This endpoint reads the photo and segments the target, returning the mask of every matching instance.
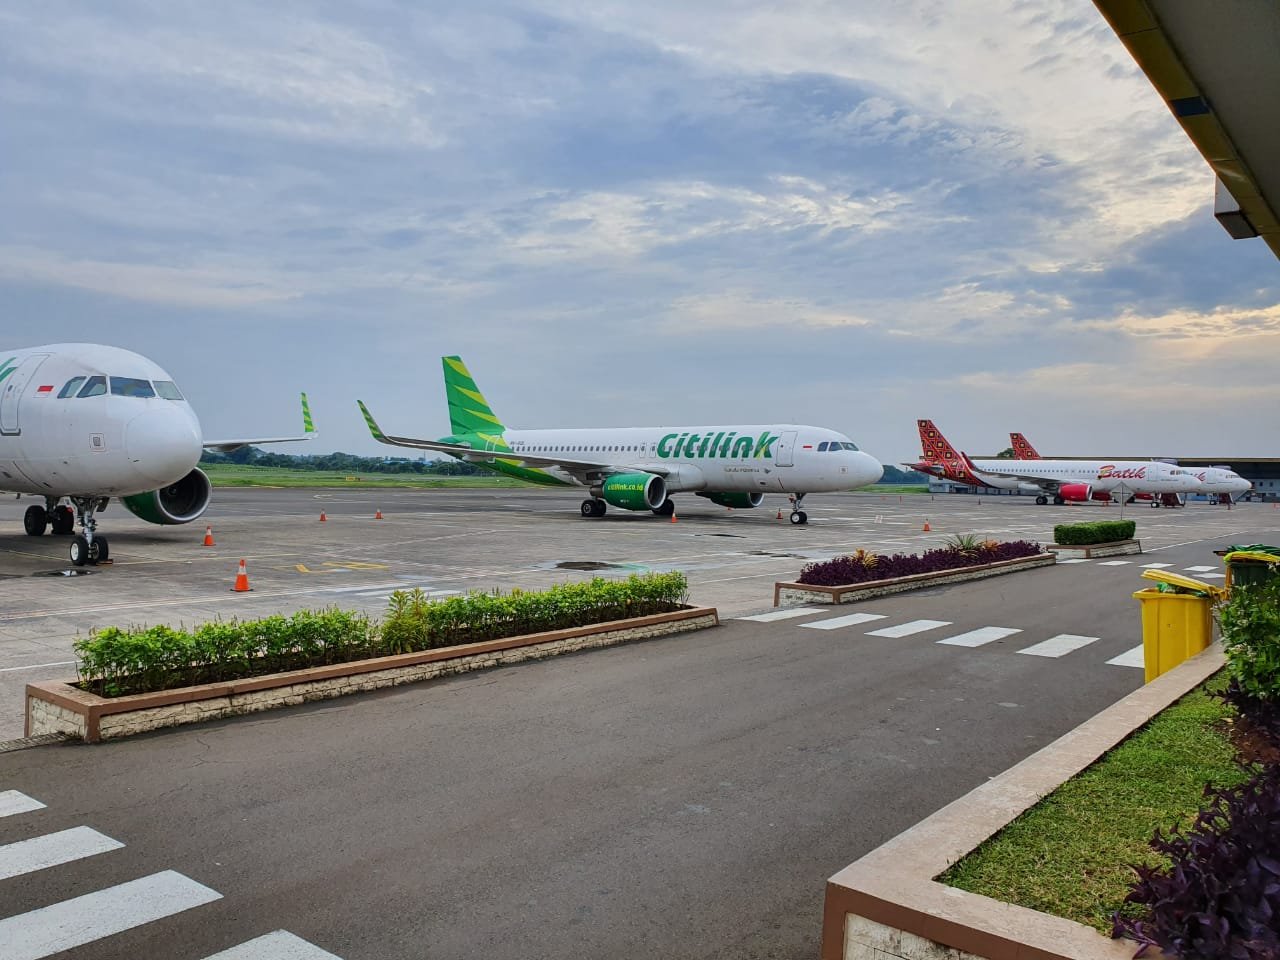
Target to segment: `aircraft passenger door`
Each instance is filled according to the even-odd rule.
[[[21,433],[19,416],[22,394],[40,365],[49,357],[48,353],[26,357],[5,381],[0,382],[0,435],[17,435]]]
[[[794,430],[781,435],[774,447],[775,466],[786,467],[794,466],[794,451],[797,434]]]

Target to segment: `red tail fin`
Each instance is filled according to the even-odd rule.
[[[934,425],[931,420],[917,420],[924,461],[942,463],[949,466],[962,466],[961,457]]]
[[[1023,460],[1036,460],[1041,459],[1040,455],[1021,433],[1011,433],[1010,436],[1012,447],[1016,459]]]

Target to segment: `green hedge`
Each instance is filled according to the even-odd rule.
[[[392,593],[386,618],[380,624],[362,614],[336,609],[304,612],[249,621],[213,621],[188,632],[164,626],[126,629],[109,626],[75,642],[80,687],[103,696],[116,696],[227,681],[285,671],[599,623],[680,609],[687,602],[687,580],[681,572],[632,576],[624,581],[595,578],[587,582],[564,584],[540,592],[478,593],[430,602],[420,590]]]
[[[1054,543],[1061,545],[1087,545],[1116,542],[1132,539],[1136,529],[1136,521],[1100,521],[1094,522],[1055,525],[1054,530]]]

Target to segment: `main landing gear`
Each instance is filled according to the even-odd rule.
[[[789,518],[792,525],[802,525],[807,524],[808,520],[807,513],[801,509],[802,500],[807,495],[803,493],[793,494],[790,498],[793,508]]]
[[[659,507],[652,509],[653,513],[658,516],[668,517],[674,514],[675,510],[675,505],[671,498],[667,497]]]
[[[595,518],[602,517],[606,514],[607,504],[603,499],[595,498],[590,498],[582,501],[581,506],[581,516],[588,518]]]
[[[23,521],[26,534],[32,536],[42,536],[48,528],[56,535],[65,535],[73,532],[75,515],[69,506],[58,504],[56,498],[46,498],[46,506],[31,505],[25,511]]]

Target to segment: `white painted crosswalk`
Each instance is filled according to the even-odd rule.
[[[85,945],[102,938],[221,899],[221,894],[175,871],[167,870],[57,903],[32,911],[0,920],[0,944],[6,944],[6,960],[39,960],[60,952]]]
[[[14,877],[121,848],[125,845],[86,826],[81,826],[0,846],[0,880]]]
[[[1143,645],[1139,645],[1126,651],[1121,654],[1106,661],[1107,664],[1117,666],[1143,668],[1144,664]]]
[[[950,625],[950,621],[922,619],[870,631],[866,635],[891,638],[900,638]]]
[[[866,613],[857,613],[799,625],[806,628],[820,630],[832,630],[841,629],[845,627],[878,620],[887,619],[886,615]]]
[[[1019,650],[1018,653],[1049,658],[1058,658],[1095,642],[1100,638],[1088,636],[1067,634],[1059,634],[1033,646]]]
[[[966,647],[978,647],[1022,632],[1021,628],[1013,628],[988,626],[973,630],[937,641],[939,644]]]
[[[179,915],[224,898],[221,893],[174,870],[162,871],[0,919],[0,960],[41,960],[159,920]],[[79,826],[0,845],[0,887],[41,870],[69,869],[81,860],[119,850],[126,845],[87,826]],[[208,960],[342,960],[334,955],[285,930],[277,930],[204,958]],[[15,790],[0,791],[0,816],[14,816],[47,808],[44,803]],[[147,954],[161,956],[168,951]]]
[[[1120,560],[1113,560],[1109,561],[1103,561],[1098,564],[1101,566],[1120,566],[1131,565],[1134,561]]]
[[[745,621],[769,623],[804,616],[824,611],[822,607],[808,607],[802,606],[781,609],[766,613],[736,618]]]

